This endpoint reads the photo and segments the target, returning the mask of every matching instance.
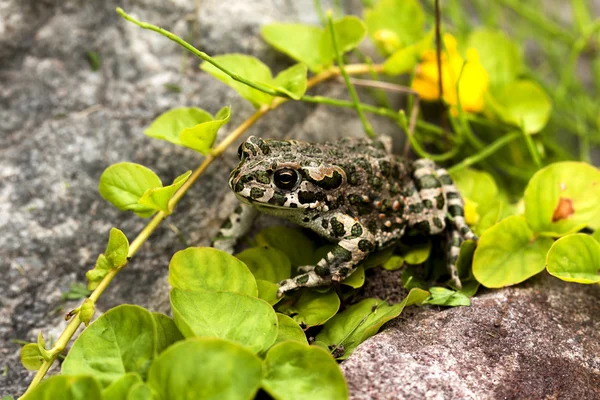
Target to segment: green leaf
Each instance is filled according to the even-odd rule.
[[[370,37],[381,51],[387,54],[417,42],[423,37],[424,16],[422,8],[417,0],[381,0],[376,3],[375,8],[366,8],[364,12],[364,17]],[[386,39],[393,42],[386,45]]]
[[[176,342],[185,339],[175,324],[172,318],[160,313],[154,312],[152,314],[155,320],[157,328],[157,353],[160,353],[171,345]]]
[[[477,212],[480,214],[487,210],[489,204],[498,197],[498,188],[492,176],[486,172],[468,168],[465,168],[450,174],[455,184],[463,198],[467,198],[477,205]]]
[[[258,59],[254,57],[242,54],[227,54],[211,57],[221,65],[230,71],[250,81],[257,83],[271,83],[273,80],[270,69]],[[262,105],[267,105],[271,103],[273,96],[262,92],[243,83],[237,81],[208,62],[203,62],[200,67],[205,71],[234,89],[240,96],[249,101],[258,108]]]
[[[593,238],[599,242],[600,242],[600,229],[599,229],[595,231],[592,235]]]
[[[86,277],[88,280],[88,290],[94,290],[98,285],[104,278],[112,268],[111,264],[108,260],[104,255],[105,254],[100,254],[97,259],[94,269],[86,271]]]
[[[121,267],[127,263],[127,259],[129,250],[129,243],[127,238],[123,232],[116,228],[111,228],[108,242],[107,247],[104,254],[106,258],[113,268]]]
[[[132,387],[139,383],[143,382],[141,378],[137,373],[132,372],[123,375],[119,378],[115,380],[108,386],[102,391],[102,400],[128,400],[128,395],[131,391]]]
[[[347,358],[358,345],[369,337],[375,334],[385,322],[397,317],[407,305],[420,304],[428,298],[429,294],[427,291],[415,288],[411,290],[405,299],[400,303],[390,306],[386,302],[376,299],[365,299],[353,305],[336,315],[327,322],[320,333],[316,336],[316,340],[323,342],[330,346],[336,347],[340,345],[344,347],[344,354],[338,358],[343,359]]]
[[[313,254],[315,250],[314,243],[298,230],[282,226],[271,226],[260,231],[255,238],[257,245],[262,246],[270,246],[278,249],[284,252],[294,266],[301,266],[313,264]]]
[[[264,39],[272,46],[279,51],[302,63],[306,64],[311,71],[317,73],[332,65],[335,55],[330,34],[326,29],[315,26],[296,24],[276,23],[263,26],[261,32]],[[360,19],[352,16],[347,16],[333,23],[339,50],[344,53],[356,48],[364,38],[366,34],[366,27]]]
[[[99,192],[103,198],[119,209],[125,211],[129,210],[142,217],[148,217],[154,214],[155,210],[139,204],[138,201],[148,189],[162,187],[162,183],[158,176],[151,170],[139,164],[125,162],[110,165],[103,173],[100,178],[99,187]]]
[[[271,306],[263,300],[231,292],[190,292],[174,288],[171,292],[171,302],[175,323],[185,337],[200,336],[216,337],[242,344],[256,353],[266,350],[274,343],[277,335],[277,318]]]
[[[307,69],[306,65],[301,63],[302,64],[297,64],[280,72],[275,78],[273,83],[276,88],[284,92],[291,98],[298,101],[305,93],[307,88]]]
[[[389,75],[398,75],[411,72],[417,64],[423,52],[432,47],[432,43],[434,36],[434,31],[430,31],[424,38],[417,42],[408,46],[403,47],[393,53],[383,64],[383,72]]]
[[[28,343],[21,348],[20,355],[20,360],[23,366],[27,369],[33,371],[37,371],[41,366],[44,360],[44,358],[37,343]]]
[[[430,297],[423,303],[432,305],[449,306],[469,306],[471,303],[467,296],[460,292],[441,287],[429,287]]]
[[[95,312],[95,304],[92,300],[88,298],[83,303],[80,309],[79,318],[81,322],[83,322],[86,327],[87,327],[92,319]]]
[[[257,279],[256,282],[258,289],[258,298],[262,299],[269,303],[272,306],[278,303],[282,298],[277,297],[279,285],[275,283],[265,280]]]
[[[476,49],[478,53],[481,64],[488,73],[490,81],[490,86],[493,88],[506,85],[516,80],[523,65],[520,49],[510,38],[500,31],[481,28],[472,32],[468,38],[467,47]]]
[[[159,396],[156,391],[155,391],[149,386],[145,383],[141,382],[135,384],[131,389],[128,394],[127,400],[160,400]]]
[[[248,267],[256,279],[264,280],[277,283],[291,276],[291,263],[287,256],[280,250],[273,247],[266,246],[262,247],[248,248],[235,256]]]
[[[170,215],[172,211],[169,207],[169,201],[177,191],[188,179],[193,171],[190,170],[179,176],[175,179],[171,185],[164,187],[148,189],[138,201],[140,205],[159,211],[162,211]]]
[[[211,114],[199,108],[191,107],[183,107],[170,110],[162,114],[153,121],[149,128],[144,131],[145,135],[155,138],[168,141],[174,144],[187,147],[197,151],[205,155],[209,152],[213,145],[218,131],[223,125],[229,121],[231,112],[230,107],[223,107],[213,119]]]
[[[341,283],[356,289],[362,287],[365,281],[365,271],[363,267],[359,265],[352,273],[351,275],[344,279]]]
[[[473,273],[476,279],[483,285],[489,288],[498,288],[519,283],[544,270],[546,254],[552,244],[552,238],[536,237],[523,216],[511,216],[501,221],[486,231],[481,237],[474,254],[473,263]]]
[[[492,110],[504,121],[522,128],[527,134],[533,134],[542,130],[545,126],[550,116],[552,106],[551,101],[548,95],[540,85],[535,82],[528,80],[516,80],[495,90],[493,97],[488,95],[489,104]]]
[[[344,378],[339,367],[332,357],[324,349],[292,341],[279,343],[268,351],[264,364],[265,368],[265,376],[262,383],[263,388],[274,398],[278,400],[313,400],[348,399],[348,391]]]
[[[94,377],[88,376],[73,376],[62,375],[58,376],[52,376],[43,381],[34,389],[21,398],[23,400],[54,400],[58,399],[63,400],[102,400],[100,385]]]
[[[260,386],[262,371],[261,360],[255,355],[241,346],[217,338],[192,338],[175,344],[162,353],[154,362],[149,373],[147,384],[159,394],[161,399],[178,400],[201,399],[253,399]]]
[[[62,365],[62,374],[89,374],[97,378],[103,386],[107,386],[113,381],[128,372],[136,372],[144,378],[156,353],[157,345],[157,329],[155,320],[152,314],[144,308],[133,305],[120,305],[106,312],[87,327],[74,343]]]
[[[404,243],[398,244],[396,252],[397,251],[407,264],[413,265],[420,264],[424,263],[429,257],[431,250],[431,242],[428,238],[427,240],[408,244]]]
[[[297,322],[290,317],[281,313],[277,313],[278,322],[279,328],[277,338],[275,344],[290,340],[308,344],[305,333],[304,332]]]
[[[405,269],[402,271],[400,279],[403,285],[404,289],[409,290],[416,288],[426,290],[428,286],[421,278],[422,272],[422,267],[407,265]]]
[[[337,294],[332,290],[322,293],[316,290],[303,290],[297,300],[292,304],[283,304],[278,309],[287,314],[291,315],[294,320],[300,324],[306,327],[321,325],[334,316],[339,309],[340,305],[340,300]]]
[[[547,254],[546,263],[546,267],[549,273],[556,277],[565,281],[586,284],[596,283],[600,282],[600,243],[590,236],[583,234],[572,234],[559,239],[552,246]]]
[[[174,288],[190,291],[229,291],[256,297],[258,293],[255,279],[250,271],[244,263],[226,252],[212,248],[202,247],[191,247],[174,254],[169,265],[169,283]]]
[[[211,121],[204,122],[192,127],[184,129],[180,132],[179,138],[182,144],[183,145],[200,153],[206,155],[210,152],[215,142],[219,129],[224,125],[229,122],[231,115],[231,107],[226,106],[219,111]]]
[[[391,257],[395,249],[394,245],[384,249],[368,255],[367,258],[360,263],[364,268],[366,270],[370,268],[382,265]]]
[[[400,268],[404,265],[404,259],[402,256],[394,255],[388,259],[382,266],[385,269],[391,271],[396,270]]]
[[[600,170],[588,164],[581,162],[562,162],[552,164],[538,171],[530,180],[525,191],[525,216],[530,226],[534,231],[545,235],[560,236],[576,232],[587,226],[593,229],[600,228]]]

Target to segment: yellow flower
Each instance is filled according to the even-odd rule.
[[[452,106],[454,113],[458,104],[458,97],[463,110],[469,112],[478,112],[484,109],[484,93],[488,90],[489,82],[489,77],[487,72],[480,63],[478,52],[473,48],[466,49],[466,62],[458,52],[456,39],[451,34],[444,34],[443,38],[446,50],[441,56],[442,83],[443,97],[445,101]],[[411,86],[423,100],[429,101],[438,100],[440,96],[439,91],[439,80],[436,50],[430,49],[422,54],[420,63],[417,67],[416,74]],[[457,81],[459,94],[457,96]]]

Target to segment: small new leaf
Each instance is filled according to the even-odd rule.
[[[90,299],[88,297],[83,303],[80,309],[79,319],[85,324],[86,328],[87,327],[92,319],[95,312],[95,306],[94,302]]]
[[[36,371],[40,368],[44,360],[38,344],[34,343],[29,343],[22,347],[20,354],[20,359],[22,364],[25,368],[29,370]]]
[[[181,175],[174,180],[172,184],[161,188],[148,189],[138,201],[139,204],[152,209],[165,212],[167,214],[171,214],[173,209],[169,207],[169,201],[177,191],[188,179],[193,171],[190,170]]]
[[[108,260],[104,255],[105,254],[100,254],[97,259],[94,269],[90,270],[86,272],[86,277],[88,280],[88,289],[93,290],[97,287],[99,283],[106,275],[111,268],[111,264]]]
[[[127,259],[129,250],[129,243],[127,238],[123,232],[116,228],[111,228],[109,236],[109,239],[105,253],[105,256],[107,260],[113,268],[119,268],[123,266],[127,263]]]

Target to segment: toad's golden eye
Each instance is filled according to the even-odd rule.
[[[275,172],[274,177],[274,182],[277,187],[281,189],[289,190],[295,187],[299,180],[299,176],[296,170],[285,168],[279,170]]]

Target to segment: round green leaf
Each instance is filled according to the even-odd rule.
[[[277,88],[285,93],[293,99],[298,100],[305,94],[307,87],[307,65],[300,63],[284,70],[277,75],[274,80],[273,85]]]
[[[180,133],[185,129],[197,126],[199,124],[213,120],[211,114],[199,108],[191,107],[173,108],[162,114],[153,121],[149,128],[144,131],[145,135],[155,138],[165,140],[178,145],[182,145],[180,138]]]
[[[216,337],[242,344],[257,353],[268,349],[275,341],[278,329],[277,318],[273,309],[268,303],[263,300],[231,292],[191,292],[173,288],[171,292],[171,304],[176,325],[185,337],[199,336]]]
[[[460,292],[441,287],[429,287],[430,296],[425,302],[425,304],[445,306],[469,306],[471,303],[469,298],[464,294]]]
[[[593,229],[600,227],[600,170],[588,164],[581,162],[562,162],[552,164],[538,171],[530,180],[525,191],[525,216],[531,228],[536,232],[552,236],[560,236],[578,231],[587,226]]]
[[[277,312],[278,323],[279,327],[277,338],[275,344],[285,341],[289,341],[290,340],[308,344],[305,333],[302,329],[298,324],[298,323],[288,316]]]
[[[429,257],[431,250],[431,242],[428,238],[424,241],[415,243],[408,245],[401,243],[397,246],[397,250],[399,254],[404,260],[408,264],[412,265],[421,264],[425,262]]]
[[[573,234],[561,238],[554,243],[547,254],[546,263],[546,267],[549,273],[565,281],[587,284],[596,283],[600,282],[600,243],[590,236],[583,234]]]
[[[212,248],[202,247],[191,247],[174,254],[169,265],[169,283],[174,288],[191,291],[227,291],[254,296],[258,296],[258,291],[254,277],[246,265],[235,257],[223,251]]]
[[[398,49],[415,43],[423,37],[424,16],[422,8],[417,0],[381,0],[376,3],[375,8],[366,8],[364,12],[364,18],[367,25],[369,35],[374,42],[379,43],[382,31],[392,32],[396,40]],[[393,47],[387,50],[394,50]]]
[[[204,122],[192,127],[187,128],[182,130],[179,136],[181,143],[185,146],[194,150],[195,150],[204,155],[208,154],[212,148],[216,139],[218,130],[231,119],[231,107],[226,106],[219,111],[211,121]]]
[[[337,294],[332,290],[322,293],[316,290],[303,290],[298,299],[294,304],[289,306],[279,308],[283,311],[291,315],[294,320],[306,327],[321,325],[334,316],[339,309],[340,305],[340,300]]]
[[[128,393],[127,400],[160,400],[158,393],[151,388],[150,386],[143,382],[140,382],[133,385]]]
[[[127,261],[128,254],[129,250],[129,243],[127,238],[123,232],[116,228],[111,228],[109,235],[109,239],[105,253],[105,257],[112,267],[120,267],[124,265]]]
[[[396,255],[392,255],[382,266],[384,269],[392,271],[401,268],[404,264],[404,258],[400,256]]]
[[[133,386],[139,383],[143,382],[140,376],[136,373],[128,373],[123,375],[119,378],[115,380],[108,386],[102,391],[102,398],[105,400],[129,400],[128,395]]]
[[[508,84],[516,79],[522,67],[522,59],[520,50],[516,44],[502,32],[483,28],[476,30],[470,34],[467,44],[467,48],[475,48],[478,52],[480,61],[484,68],[488,73],[491,87],[497,87]]]
[[[225,54],[212,57],[212,59],[228,70],[250,81],[257,83],[263,82],[267,83],[271,83],[273,79],[269,67],[256,58],[248,55],[240,54]],[[269,105],[274,97],[249,86],[234,79],[213,65],[205,61],[201,65],[201,69],[215,77],[234,89],[240,96],[249,101],[257,108],[263,105]]]
[[[520,216],[510,216],[484,232],[479,241],[473,257],[473,273],[478,282],[489,288],[498,288],[519,283],[544,270],[546,254],[552,244],[552,239],[543,237],[535,237],[534,233],[529,227],[524,217]]]
[[[160,394],[160,399],[179,400],[239,400],[250,400],[254,397],[260,386],[262,371],[261,360],[249,351],[241,346],[220,339],[210,338],[192,338],[175,344],[162,353],[154,362],[149,373],[147,384]]]
[[[599,243],[600,241],[600,229],[596,230],[592,235],[592,237],[598,241]]]
[[[343,376],[339,367],[332,357],[324,349],[292,341],[288,341],[279,344],[270,349],[265,360],[265,376],[262,383],[263,388],[273,397],[278,400],[319,400],[344,399],[348,398],[348,390]]]
[[[328,346],[336,347],[342,345],[344,350],[344,354],[337,358],[343,359],[347,358],[351,353],[360,343],[376,333],[384,323],[398,316],[407,305],[420,304],[428,298],[429,294],[427,291],[415,288],[411,290],[407,296],[401,303],[395,304],[390,306],[384,301],[377,299],[365,299],[349,307],[329,320],[318,335],[316,336],[316,340],[324,343]]]
[[[62,365],[62,374],[89,374],[97,378],[104,387],[127,372],[136,372],[144,377],[156,353],[157,345],[157,329],[155,320],[152,313],[139,306],[129,305],[121,305],[106,312],[87,327],[74,343]]]
[[[248,248],[235,256],[248,267],[256,279],[266,280],[275,283],[279,282],[290,277],[291,273],[291,264],[286,254],[274,247],[265,246],[263,247]]]
[[[495,91],[493,98],[490,97],[490,105],[494,110],[505,122],[513,124],[520,127],[528,134],[536,133],[542,130],[548,121],[552,107],[550,98],[541,86],[535,82],[527,80],[517,80],[501,87]]]
[[[23,366],[27,369],[33,371],[37,371],[41,366],[44,360],[37,343],[28,343],[21,348],[20,355],[20,360]]]
[[[58,399],[63,400],[102,400],[100,386],[98,382],[94,377],[88,376],[73,376],[61,375],[59,376],[52,376],[42,382],[33,390],[21,398],[23,400],[54,400]]]
[[[351,275],[344,279],[341,283],[356,289],[362,287],[365,281],[365,271],[363,267],[359,265],[352,273]]]
[[[159,177],[151,170],[139,164],[125,162],[110,165],[103,173],[100,178],[99,187],[99,191],[102,197],[119,209],[132,211],[142,217],[150,217],[155,211],[155,210],[139,204],[138,201],[148,189],[162,187],[162,183]]]
[[[258,298],[265,300],[267,302],[272,306],[273,306],[283,299],[278,297],[278,293],[279,285],[275,283],[265,280],[257,279],[256,282],[258,289]]]
[[[465,168],[450,174],[456,186],[463,197],[467,198],[478,205],[477,209],[478,213],[486,210],[487,205],[493,202],[496,198],[498,194],[498,188],[492,176],[486,172],[473,169]]]
[[[315,250],[314,243],[298,230],[282,226],[271,226],[260,231],[255,238],[257,245],[262,246],[270,246],[278,249],[284,252],[294,266],[312,265],[313,261],[313,254]]]

